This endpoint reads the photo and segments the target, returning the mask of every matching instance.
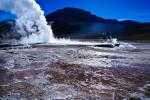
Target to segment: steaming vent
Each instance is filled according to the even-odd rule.
[[[109,43],[90,42],[85,42],[75,41],[68,39],[58,39],[54,38],[53,33],[51,27],[51,25],[47,25],[49,24],[46,21],[46,17],[45,19],[44,13],[41,9],[39,5],[40,4],[37,4],[35,0],[1,0],[0,7],[0,9],[7,11],[9,11],[17,16],[16,23],[16,27],[17,31],[22,37],[20,43],[23,44],[43,43],[59,44],[64,45],[104,45]]]
[[[24,37],[21,39],[21,43],[23,44],[38,43],[49,43],[53,40],[53,36],[52,31],[50,26],[48,26],[45,18],[44,13],[41,9],[39,5],[37,4],[35,0],[1,0],[0,7],[0,9],[7,11],[9,11],[17,16],[16,24],[16,28],[19,34],[22,34],[20,35]]]

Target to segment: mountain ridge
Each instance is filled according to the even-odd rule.
[[[53,32],[55,36],[55,37],[60,38],[82,39],[93,39],[106,38],[110,36],[115,37],[120,39],[133,40],[150,40],[150,24],[149,22],[145,23],[129,20],[119,21],[115,19],[105,19],[101,17],[99,17],[87,11],[77,8],[72,8],[68,7],[66,8],[60,9],[53,12],[47,15],[46,18],[47,22],[52,25]],[[6,20],[2,22],[0,22],[0,38],[7,38],[5,39],[14,38],[18,39],[21,37],[17,32],[15,26],[15,21],[13,20]]]
[[[130,35],[131,36],[138,34],[138,35],[144,33],[148,34],[144,37],[146,38],[141,38],[142,39],[150,39],[146,37],[149,36],[150,36],[150,23],[143,23],[131,20],[119,21],[115,19],[105,19],[101,17],[96,16],[89,12],[78,8],[72,8],[68,7],[66,8],[60,9],[55,11],[51,13],[46,16],[47,22],[49,22],[53,21],[52,27],[54,32],[55,36],[60,38],[64,37],[69,38],[84,38],[91,37],[96,39],[102,37],[103,37],[101,33],[105,33],[109,36],[117,37],[118,38],[123,39],[124,35],[125,37]],[[137,39],[136,35],[130,39]],[[140,38],[139,36],[138,39],[140,39]],[[75,35],[77,34],[78,36]]]

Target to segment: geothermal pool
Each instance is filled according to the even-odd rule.
[[[10,48],[0,49],[0,99],[3,100],[13,99],[14,100],[40,100],[102,100],[150,100],[150,43],[146,42],[141,43],[139,42],[131,42],[136,48],[129,49],[123,48],[101,48],[92,46],[68,45],[34,45],[26,47],[14,47]]]

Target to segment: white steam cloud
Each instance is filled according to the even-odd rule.
[[[23,44],[40,43],[52,43],[56,44],[71,45],[87,45],[92,44],[94,43],[86,42],[73,41],[69,39],[54,39],[52,31],[51,26],[48,26],[45,18],[44,13],[41,9],[39,5],[37,4],[35,0],[1,0],[0,3],[0,9],[12,12],[14,14],[17,16],[16,25],[17,23],[17,28],[18,32],[24,37],[21,39],[21,43]]]
[[[53,34],[50,26],[48,26],[45,18],[44,13],[41,9],[39,5],[37,4],[35,0],[0,0],[0,9],[4,10],[9,11],[16,15],[17,17],[16,23],[18,31],[23,37],[21,41],[23,44],[36,43],[50,43],[53,39]]]
[[[24,44],[41,43],[50,43],[66,45],[96,45],[100,43],[92,42],[87,42],[73,41],[69,39],[54,39],[52,31],[51,26],[48,26],[45,18],[44,13],[41,9],[39,5],[37,4],[35,0],[0,0],[0,9],[7,11],[9,11],[17,16],[16,24],[18,31],[23,37],[21,40],[21,43]]]

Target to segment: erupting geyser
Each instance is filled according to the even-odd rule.
[[[53,33],[51,27],[52,26],[47,25],[46,19],[45,18],[44,13],[41,9],[39,5],[40,4],[37,4],[35,0],[1,0],[0,7],[0,9],[12,12],[14,14],[17,16],[16,25],[18,32],[19,33],[21,34],[23,38],[21,39],[21,43],[24,44],[41,43],[46,43],[63,44],[68,44],[83,45],[87,45],[94,44],[89,42],[84,42],[74,41],[67,39],[56,39],[53,37]]]
[[[17,16],[16,23],[16,28],[19,34],[20,33],[22,35],[21,42],[21,44],[25,44],[42,43],[51,43],[55,44],[72,45],[99,45],[100,43],[92,42],[86,42],[74,41],[67,39],[58,39],[54,38],[53,33],[51,27],[52,26],[47,25],[46,19],[45,18],[44,13],[41,9],[39,5],[40,4],[37,4],[35,0],[1,0],[0,7],[0,9],[4,10],[9,11]],[[105,45],[105,43],[101,43],[102,45]],[[107,42],[106,44],[108,44]]]
[[[17,16],[16,22],[16,26],[18,33],[20,33],[22,36],[21,43],[24,44],[41,43],[50,43],[59,44],[80,45],[94,45],[95,43],[88,42],[84,42],[74,41],[67,39],[56,39],[53,37],[53,33],[51,27],[52,26],[47,25],[46,19],[45,18],[44,13],[41,9],[39,5],[37,4],[35,0],[1,0],[0,7],[0,9],[12,12],[14,14]]]
[[[48,26],[45,18],[44,13],[41,9],[39,5],[37,4],[35,0],[1,0],[0,7],[0,9],[12,12],[14,14],[17,16],[16,24],[18,32],[19,33],[24,37],[21,39],[21,43],[25,44],[36,43],[51,43],[49,42],[53,41],[53,36],[52,31],[50,27],[51,26]]]

